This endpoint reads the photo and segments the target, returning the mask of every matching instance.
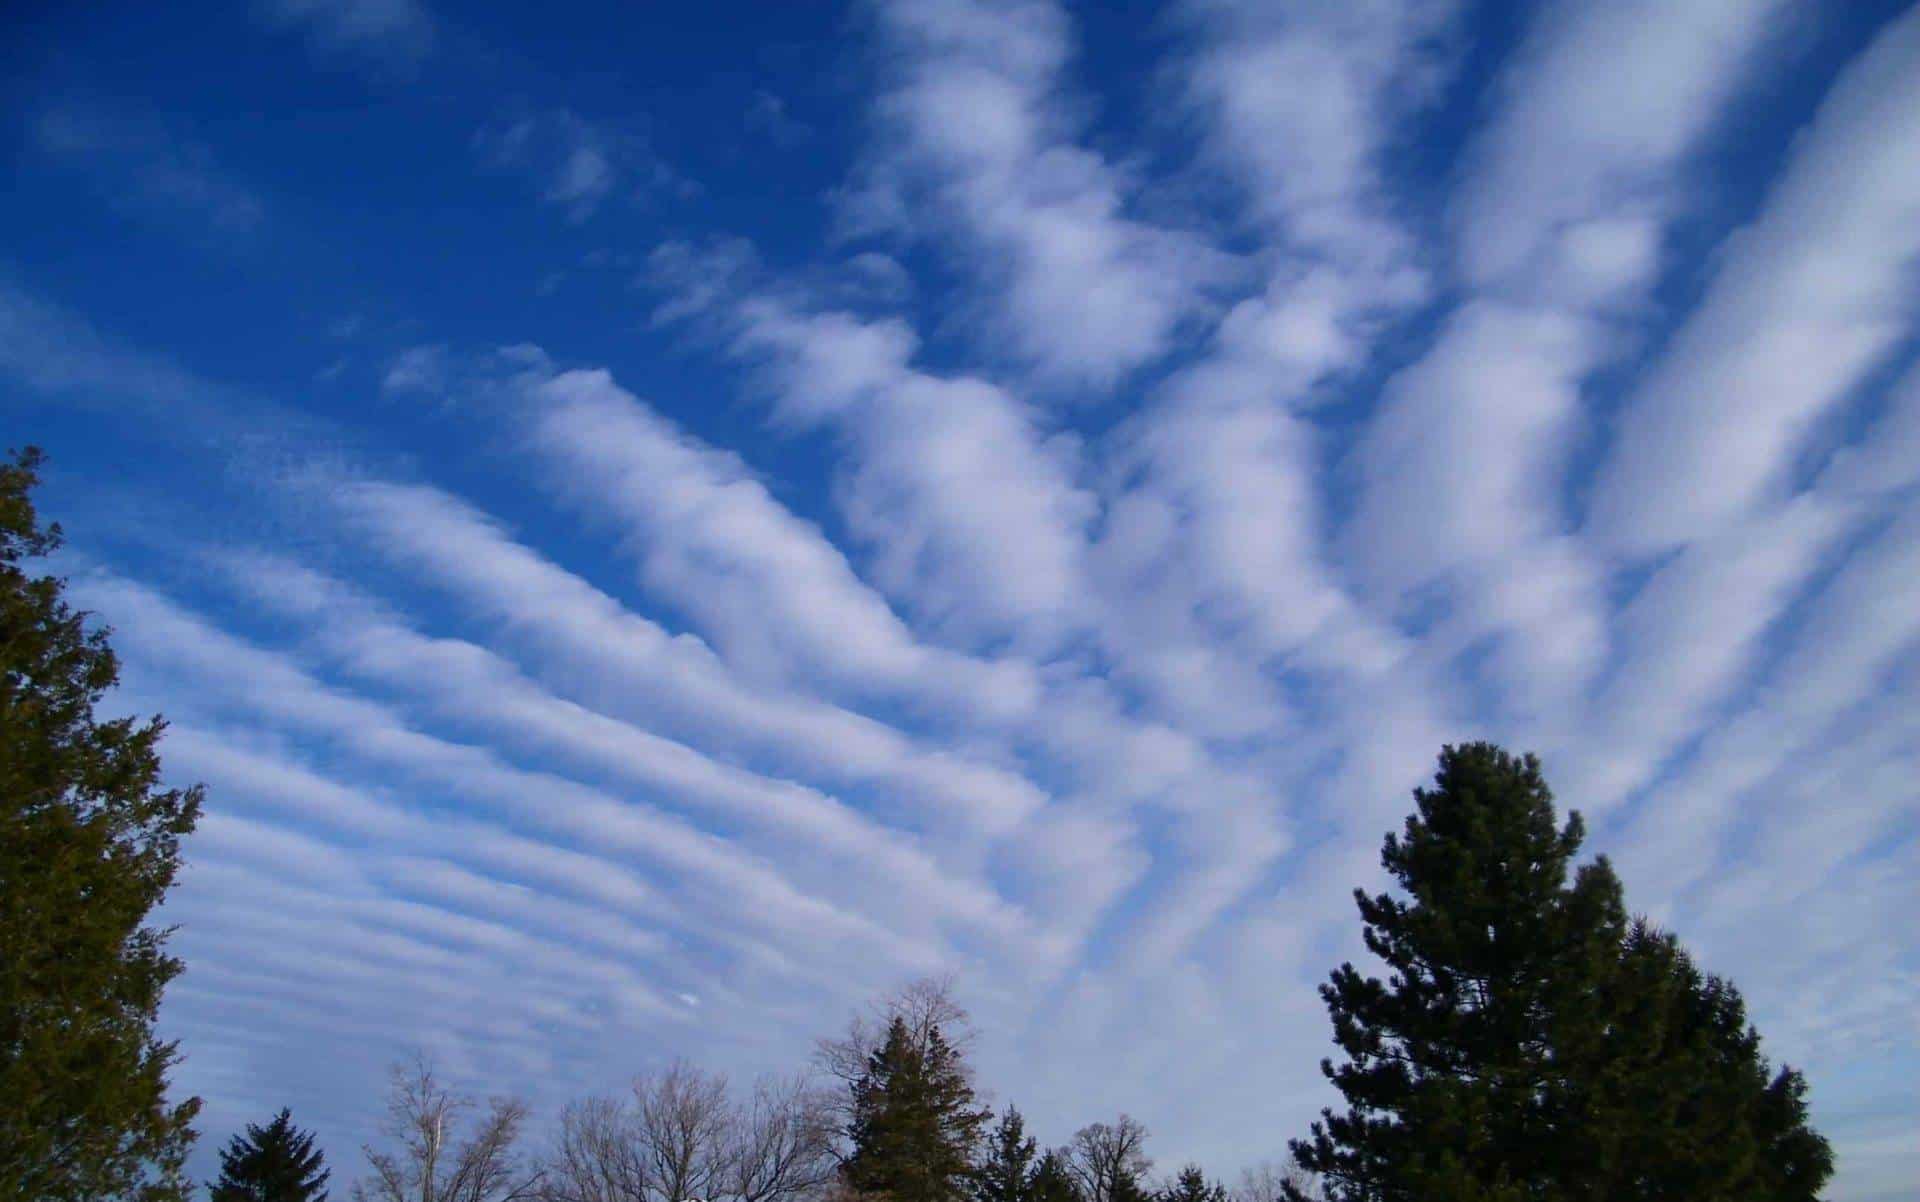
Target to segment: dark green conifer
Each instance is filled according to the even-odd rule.
[[[1357,894],[1366,944],[1392,971],[1385,982],[1343,965],[1322,990],[1346,1063],[1322,1067],[1348,1102],[1344,1113],[1328,1110],[1292,1151],[1303,1168],[1320,1174],[1331,1201],[1600,1202],[1613,1199],[1802,1202],[1813,1199],[1832,1167],[1825,1143],[1805,1125],[1804,1083],[1790,1070],[1771,1077],[1736,991],[1696,970],[1672,938],[1627,922],[1619,883],[1605,859],[1574,867],[1584,830],[1576,812],[1560,828],[1538,762],[1483,743],[1443,750],[1433,788],[1417,790],[1403,837],[1387,836],[1382,859],[1406,896]]]
[[[1160,1193],[1159,1202],[1228,1202],[1228,1193],[1220,1183],[1209,1181],[1203,1168],[1197,1164],[1190,1163],[1180,1170],[1173,1183]]]
[[[974,1155],[990,1112],[978,1106],[962,1057],[936,1025],[918,1035],[898,1015],[890,1022],[885,1040],[869,1055],[866,1070],[854,1084],[848,1137],[852,1148],[843,1165],[844,1180],[858,1193],[884,1196],[895,1202],[950,1202],[963,1197],[974,1166]]]
[[[1010,1104],[988,1138],[984,1156],[973,1177],[973,1194],[978,1202],[1032,1202],[1032,1180],[1036,1169],[1037,1141],[1025,1133],[1024,1121],[1019,1111]]]
[[[177,1057],[174,1044],[159,1039],[152,1028],[163,988],[182,967],[164,952],[166,931],[142,925],[175,879],[181,838],[194,829],[201,791],[161,788],[158,749],[162,721],[96,720],[93,708],[117,681],[118,664],[105,635],[65,602],[60,578],[30,574],[27,563],[59,546],[59,526],[41,528],[30,496],[42,457],[31,449],[0,467],[0,1199],[65,1202],[111,1198],[161,1202],[184,1198],[189,1187],[182,1170],[199,1101],[167,1102],[167,1073]]]
[[[1047,1150],[1034,1166],[1028,1185],[1029,1202],[1081,1202],[1081,1197],[1065,1155],[1058,1150]]]
[[[1591,1133],[1588,1140],[1570,1143],[1569,1160],[1611,1197],[1708,1202],[1812,1202],[1831,1174],[1833,1165],[1829,1144],[1807,1122],[1804,1078],[1788,1067],[1772,1072],[1738,990],[1726,980],[1702,973],[1674,936],[1637,920],[1626,937],[1616,979],[1608,987],[1609,1020],[1590,1070],[1568,1082],[1570,1125]]]
[[[209,1184],[210,1202],[326,1202],[328,1195],[325,1186],[331,1172],[324,1168],[324,1156],[315,1146],[315,1136],[292,1125],[290,1111],[283,1108],[266,1127],[249,1124],[244,1134],[234,1136],[226,1149],[221,1150],[221,1179]]]

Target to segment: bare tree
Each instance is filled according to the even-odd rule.
[[[647,1202],[645,1168],[629,1107],[617,1099],[590,1098],[568,1104],[561,1113],[559,1137],[549,1158],[541,1195],[545,1202]]]
[[[411,1063],[392,1066],[386,1130],[400,1145],[398,1153],[364,1149],[373,1175],[353,1188],[357,1202],[513,1202],[534,1197],[541,1172],[521,1163],[515,1148],[526,1114],[525,1105],[512,1098],[495,1098],[464,1140],[458,1136],[464,1114],[473,1109],[471,1100],[447,1090],[437,1079],[430,1061],[418,1055]]]
[[[548,1162],[543,1202],[689,1202],[728,1199],[738,1202],[790,1202],[816,1194],[834,1176],[833,1129],[822,1095],[805,1077],[762,1080],[743,1106],[730,1101],[725,1080],[679,1061],[660,1074],[638,1078],[628,1099],[596,1098],[573,1103],[562,1112],[560,1133]]]
[[[932,1033],[937,1029],[951,1046],[964,1051],[972,1044],[975,1034],[969,1014],[954,997],[954,980],[950,975],[917,979],[871,1004],[866,1012],[854,1014],[844,1037],[822,1039],[816,1045],[815,1061],[827,1075],[849,1086],[865,1073],[869,1057],[884,1039],[894,1019],[904,1020],[917,1045],[924,1048]]]
[[[816,1196],[833,1180],[837,1162],[834,1152],[834,1126],[828,1100],[804,1075],[784,1079],[764,1078],[757,1084],[752,1098],[735,1115],[726,1177],[727,1195],[738,1202],[780,1202]]]
[[[1320,1197],[1318,1175],[1304,1168],[1290,1156],[1284,1162],[1262,1161],[1242,1171],[1238,1182],[1231,1192],[1232,1202],[1284,1202],[1284,1186],[1291,1185],[1302,1194],[1309,1197]]]
[[[726,1172],[733,1115],[724,1077],[707,1073],[679,1059],[660,1074],[638,1077],[634,1083],[634,1126],[647,1189],[654,1202],[689,1202],[711,1198]]]
[[[1145,1154],[1146,1127],[1123,1113],[1114,1124],[1096,1123],[1076,1131],[1067,1149],[1068,1168],[1086,1202],[1116,1202],[1122,1182],[1139,1185],[1153,1163]]]
[[[870,1057],[880,1048],[895,1018],[904,1022],[916,1048],[925,1053],[936,1029],[950,1046],[963,1052],[974,1043],[976,1033],[969,1014],[954,996],[954,979],[950,974],[917,979],[871,1003],[865,1011],[852,1014],[843,1037],[822,1037],[816,1044],[814,1060],[817,1067],[839,1086],[824,1095],[825,1107],[837,1137],[852,1129],[856,1088],[868,1070]],[[972,1068],[964,1055],[959,1058],[959,1069],[971,1084]]]

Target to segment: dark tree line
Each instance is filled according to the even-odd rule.
[[[1833,1173],[1831,1150],[1809,1123],[1804,1079],[1768,1063],[1735,986],[1700,969],[1674,936],[1628,914],[1621,884],[1605,858],[1577,864],[1585,829],[1577,812],[1560,823],[1537,760],[1482,743],[1447,748],[1401,833],[1387,835],[1381,859],[1399,891],[1356,895],[1366,946],[1390,971],[1384,980],[1343,964],[1321,989],[1343,1061],[1321,1063],[1345,1107],[1325,1110],[1285,1163],[1256,1165],[1231,1190],[1193,1164],[1156,1183],[1142,1125],[1126,1115],[1082,1127],[1064,1147],[1042,1149],[1011,1104],[996,1117],[979,1097],[967,1054],[974,1032],[946,982],[912,984],[818,1048],[813,1074],[760,1080],[744,1093],[684,1062],[637,1079],[628,1093],[568,1105],[544,1154],[523,1151],[526,1107],[505,1097],[481,1106],[444,1086],[424,1060],[394,1070],[386,1150],[367,1149],[368,1174],[352,1190],[364,1202],[1544,1202],[1812,1202]],[[160,721],[97,720],[93,709],[118,678],[108,635],[63,600],[64,582],[28,566],[59,546],[60,528],[41,525],[30,498],[41,460],[31,449],[0,468],[0,1202],[175,1201],[190,1191],[183,1169],[198,1101],[168,1102],[167,1075],[179,1051],[152,1031],[161,991],[182,968],[147,917],[173,883],[202,795],[160,786]],[[213,1202],[326,1202],[329,1175],[313,1139],[284,1110],[265,1126],[250,1126],[223,1151]]]

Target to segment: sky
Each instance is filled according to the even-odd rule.
[[[385,1064],[421,1047],[465,1090],[523,1093],[540,1116],[681,1055],[740,1079],[794,1068],[865,999],[921,975],[950,972],[977,1022],[980,1081],[1051,1141],[1125,1110],[1147,1124],[1162,1169],[1196,1158],[1223,1176],[1278,1154],[1332,1096],[1317,1067],[1333,1050],[1315,984],[1361,948],[1351,889],[1383,886],[1378,853],[1444,743],[1486,738],[1532,752],[1644,912],[1742,988],[1772,1057],[1807,1072],[1816,1123],[1837,1145],[1836,1202],[1912,1199],[1920,993],[1920,7],[1877,0],[1657,0],[1509,5],[1446,0],[970,0],[592,5],[323,0],[73,6],[27,0],[0,15],[0,395],[6,442],[48,451],[41,505],[69,534],[58,566],[124,658],[114,712],[165,713],[168,779],[207,784],[206,809],[163,917],[186,964],[161,1013],[183,1056],[175,1087],[205,1098],[198,1174],[233,1130],[285,1106],[319,1133],[343,1188],[378,1130]]]

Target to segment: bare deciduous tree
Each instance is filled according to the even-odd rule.
[[[956,1000],[954,977],[945,975],[917,979],[871,1003],[865,1011],[852,1014],[843,1037],[823,1037],[816,1042],[814,1061],[817,1067],[839,1085],[824,1096],[824,1111],[831,1120],[837,1139],[853,1125],[855,1089],[868,1070],[870,1057],[879,1049],[896,1017],[905,1023],[916,1047],[924,1053],[935,1029],[952,1048],[964,1052],[975,1040],[976,1033],[967,1010]],[[964,1055],[959,1058],[959,1069],[971,1084],[972,1068]]]
[[[1284,1162],[1263,1161],[1242,1171],[1240,1178],[1231,1192],[1233,1202],[1283,1202],[1285,1195],[1283,1187],[1289,1184],[1308,1197],[1318,1197],[1318,1175],[1306,1170],[1289,1156]]]
[[[1117,1184],[1124,1180],[1139,1184],[1152,1165],[1144,1150],[1147,1130],[1140,1122],[1123,1113],[1114,1123],[1094,1123],[1077,1131],[1067,1149],[1068,1167],[1085,1202],[1115,1202]]]
[[[969,1015],[954,996],[954,980],[950,975],[918,979],[873,1003],[866,1013],[855,1013],[844,1036],[837,1038],[823,1038],[817,1042],[815,1060],[826,1074],[849,1085],[864,1075],[870,1056],[882,1042],[895,1017],[904,1020],[917,1045],[923,1047],[936,1028],[951,1046],[964,1051],[972,1044],[975,1034]]]
[[[393,1066],[387,1132],[401,1145],[398,1153],[364,1149],[373,1175],[353,1187],[356,1202],[513,1202],[534,1197],[542,1174],[521,1162],[515,1148],[527,1111],[516,1099],[495,1098],[464,1140],[458,1135],[464,1115],[474,1107],[471,1100],[451,1092],[439,1083],[429,1060],[418,1055],[412,1063]]]
[[[645,1167],[633,1126],[630,1108],[616,1099],[590,1098],[568,1104],[560,1115],[560,1133],[549,1160],[541,1194],[543,1202],[645,1202]]]
[[[827,1099],[804,1075],[783,1079],[764,1079],[757,1084],[752,1098],[735,1116],[727,1178],[728,1195],[739,1202],[780,1202],[815,1196],[832,1181],[837,1163],[834,1153],[834,1126]]]
[[[706,1073],[685,1061],[677,1061],[658,1075],[639,1077],[634,1084],[634,1128],[645,1169],[645,1183],[655,1202],[685,1202],[708,1199],[714,1194],[726,1170],[732,1117],[725,1078]]]
[[[679,1061],[660,1074],[638,1078],[628,1099],[588,1099],[566,1107],[542,1196],[548,1202],[790,1202],[815,1195],[833,1178],[833,1126],[821,1094],[803,1077],[763,1080],[743,1105],[732,1103],[724,1080]]]

